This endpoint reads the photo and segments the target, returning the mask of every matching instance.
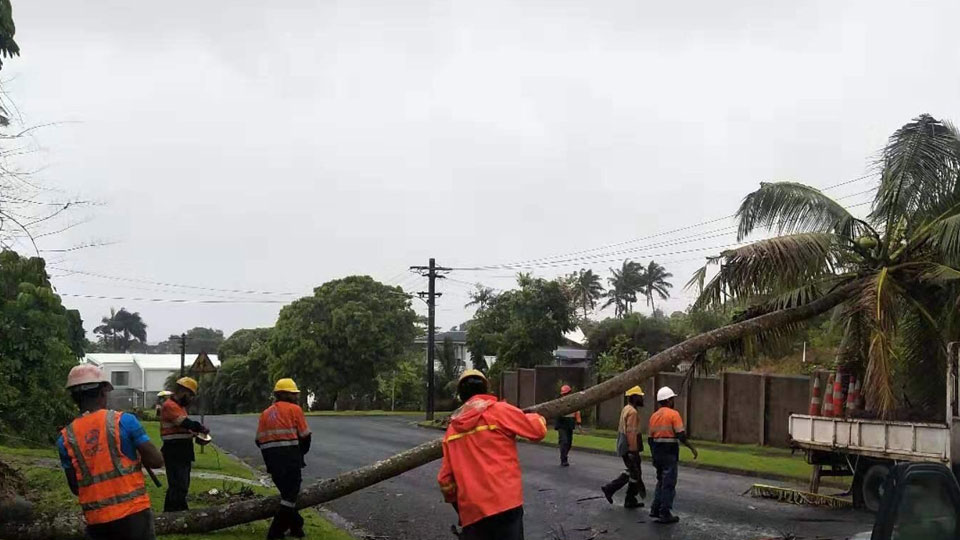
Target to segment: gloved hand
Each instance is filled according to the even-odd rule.
[[[204,434],[209,434],[210,432],[209,428],[205,427],[207,426],[200,425],[200,432]]]

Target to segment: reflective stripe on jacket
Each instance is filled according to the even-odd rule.
[[[677,434],[684,431],[684,427],[682,419],[678,411],[665,406],[659,408],[651,417],[649,423],[649,436],[654,442],[661,443],[678,443]]]
[[[161,440],[168,441],[183,439],[192,439],[194,435],[191,431],[185,428],[181,427],[181,423],[187,418],[187,412],[173,399],[171,398],[164,401],[161,410]]]
[[[150,508],[150,504],[139,460],[132,460],[122,453],[120,421],[121,413],[110,410],[99,410],[76,419],[61,431],[65,447],[77,479],[79,500],[87,524],[92,525],[115,521]]]
[[[256,441],[261,450],[289,446],[299,446],[299,440],[311,434],[303,412],[298,405],[282,401],[278,401],[262,412],[259,419]]]
[[[523,502],[521,472],[516,446],[516,436],[538,441],[546,435],[546,420],[538,414],[525,414],[519,409],[490,395],[477,395],[470,399],[452,415],[443,442],[443,459],[438,481],[446,502],[457,502],[462,527],[468,526],[484,518],[521,506]]]

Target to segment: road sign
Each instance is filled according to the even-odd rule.
[[[193,363],[190,368],[190,373],[199,374],[216,373],[217,369],[209,358],[205,352],[201,352]]]

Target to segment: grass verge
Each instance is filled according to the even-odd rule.
[[[0,446],[0,459],[19,470],[26,480],[29,491],[28,496],[43,512],[78,512],[77,499],[69,490],[61,468],[56,450],[52,448],[15,448]],[[192,478],[188,500],[191,508],[200,508],[260,495],[271,495],[276,493],[275,489],[247,485],[240,482],[223,479]],[[210,445],[203,454],[197,452],[193,470],[197,472],[210,472],[243,479],[254,479],[256,475],[249,467]],[[206,534],[174,535],[164,535],[159,538],[171,540],[231,539],[250,540],[265,538],[269,525],[269,521],[258,521]],[[305,531],[308,537],[319,540],[354,540],[351,535],[339,529],[313,511],[307,509],[300,512],[305,519]],[[165,477],[161,475],[160,480],[165,486],[159,489],[146,477],[148,491],[154,512],[158,513],[162,511],[166,482]],[[152,440],[159,446],[159,423],[142,422]],[[211,490],[216,490],[216,495],[211,495]]]

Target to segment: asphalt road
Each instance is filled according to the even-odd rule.
[[[794,534],[801,538],[840,539],[871,528],[872,516],[862,512],[801,507],[742,495],[757,479],[681,467],[674,512],[682,518],[679,524],[666,526],[653,523],[645,509],[627,510],[622,507],[622,491],[612,506],[603,499],[582,500],[600,495],[599,486],[621,473],[622,465],[616,457],[572,451],[570,468],[560,468],[557,449],[545,446],[519,444],[525,491],[525,533],[528,540],[634,540],[638,539],[683,540],[756,539]],[[444,504],[436,483],[437,461],[325,505],[355,526],[379,538],[419,540],[432,539],[453,539],[450,528],[457,520],[452,508]],[[416,427],[410,417],[307,417],[315,437],[304,474],[306,479],[324,478],[371,463],[441,435],[438,431]],[[253,465],[262,466],[261,456],[254,442],[257,418],[253,416],[222,416],[205,418],[218,444]],[[643,463],[644,483],[651,492],[656,480],[651,464]]]

